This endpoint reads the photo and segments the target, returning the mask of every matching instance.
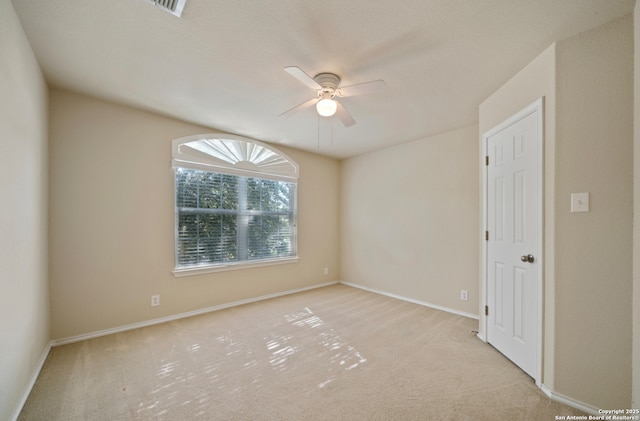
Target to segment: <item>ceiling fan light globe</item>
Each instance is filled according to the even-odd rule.
[[[325,98],[317,102],[316,107],[318,114],[325,117],[333,116],[336,112],[337,108],[337,103],[331,99]]]

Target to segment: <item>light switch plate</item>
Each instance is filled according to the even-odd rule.
[[[589,193],[571,193],[571,212],[589,212]]]

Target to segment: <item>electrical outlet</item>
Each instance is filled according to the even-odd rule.
[[[325,267],[324,270],[324,274],[325,276],[329,275],[329,268]]]
[[[468,301],[468,291],[466,290],[461,290],[460,293],[460,299],[464,301]]]
[[[152,307],[161,305],[160,304],[160,295],[152,295],[151,298],[151,305]]]

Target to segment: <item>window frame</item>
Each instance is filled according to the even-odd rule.
[[[219,133],[183,137],[172,141],[174,229],[174,268],[172,272],[175,277],[242,269],[294,263],[299,261],[297,243],[297,205],[299,165],[283,153],[269,145],[246,137]],[[294,255],[272,258],[182,266],[178,266],[179,218],[177,203],[177,168],[181,168],[274,181],[286,182],[296,184],[293,208],[295,218],[293,222],[294,230],[292,235]]]

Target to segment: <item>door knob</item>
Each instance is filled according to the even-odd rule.
[[[534,256],[531,254],[527,255],[525,255],[521,256],[521,260],[522,262],[526,262],[533,263],[535,260]]]

